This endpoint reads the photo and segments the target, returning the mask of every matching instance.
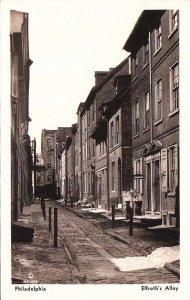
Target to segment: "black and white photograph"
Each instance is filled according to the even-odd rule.
[[[188,148],[188,125],[187,106],[183,106],[185,95],[183,86],[189,82],[184,76],[186,53],[182,48],[189,43],[183,36],[190,7],[189,1],[75,0],[42,0],[38,1],[24,0],[2,0],[1,5],[1,109],[1,210],[2,214],[1,231],[1,286],[2,300],[31,299],[91,299],[114,299],[118,297],[140,299],[190,299],[187,287],[188,275],[183,275],[183,268],[190,263],[184,257],[187,250],[186,242],[188,210],[188,169],[185,177],[183,172],[188,160],[184,158]]]

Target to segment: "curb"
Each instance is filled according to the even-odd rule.
[[[133,246],[133,245],[121,236],[115,233],[110,230],[104,230],[104,233],[119,241],[124,243],[128,245],[132,248],[136,250],[142,254],[142,255],[147,256],[148,254],[149,253],[145,250],[140,248],[134,247]],[[65,207],[65,208],[82,218],[87,220],[92,218],[87,218],[83,215],[75,211],[68,207]],[[98,224],[94,224],[94,225],[98,227]]]
[[[164,266],[167,270],[180,278],[180,269],[179,269],[175,267],[170,263],[166,263]]]
[[[132,248],[136,250],[145,256],[149,255],[148,254],[148,252],[147,251],[136,246],[134,248],[132,244],[121,236],[109,230],[110,231],[104,231],[104,233],[114,238],[115,239],[120,241],[128,245]]]

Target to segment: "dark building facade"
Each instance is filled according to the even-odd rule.
[[[21,12],[12,10],[10,13],[10,42],[11,76],[11,154],[11,205],[12,219],[16,221],[24,205],[32,202],[32,156],[30,142],[30,137],[28,134],[29,123],[31,120],[29,116],[29,69],[32,62],[29,57],[28,25],[28,14]]]

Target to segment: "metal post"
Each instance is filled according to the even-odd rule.
[[[133,234],[133,207],[129,207],[129,216],[130,220],[129,227],[129,235],[132,236]]]
[[[49,231],[51,231],[51,207],[49,207]]]
[[[116,227],[115,226],[115,206],[113,203],[112,208],[112,228]]]
[[[58,225],[57,218],[57,210],[59,209],[55,208],[54,209],[54,247],[57,247],[57,233],[58,229],[57,226],[58,228],[57,223]]]
[[[73,208],[73,197],[71,197],[71,208]]]

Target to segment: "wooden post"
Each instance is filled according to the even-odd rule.
[[[129,216],[130,220],[129,225],[129,235],[132,236],[133,234],[133,207],[129,207]]]
[[[58,228],[57,223],[58,225],[57,218],[57,210],[59,209],[55,208],[54,209],[54,247],[57,247],[57,234]]]
[[[49,207],[49,231],[51,231],[51,207]]]
[[[113,203],[112,208],[112,228],[116,227],[115,226],[115,206]]]

